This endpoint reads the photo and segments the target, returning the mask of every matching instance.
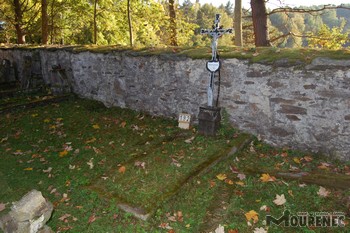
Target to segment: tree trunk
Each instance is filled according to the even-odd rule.
[[[242,0],[235,0],[234,17],[234,21],[235,39],[235,45],[238,46],[243,46],[243,42],[242,27]]]
[[[265,0],[251,0],[252,15],[255,39],[255,45],[256,47],[267,46],[271,46],[269,39],[267,23],[267,15],[265,3]]]
[[[172,46],[176,46],[178,45],[177,42],[176,19],[175,2],[174,0],[169,0],[169,7],[170,25],[170,45]]]
[[[133,47],[133,41],[132,24],[131,13],[130,0],[127,0],[127,14],[128,18],[129,32],[129,36],[130,46]]]
[[[93,43],[96,44],[97,44],[97,4],[98,0],[95,0],[94,4],[94,8],[93,23],[93,28],[94,26],[93,33],[94,37],[93,39]]]
[[[47,44],[48,42],[48,21],[47,4],[47,0],[41,0],[41,9],[42,27],[42,44]]]
[[[54,37],[55,32],[54,17],[54,12],[55,0],[52,0],[51,3],[51,23],[50,38],[50,43],[53,44],[55,40],[54,41],[55,37],[54,39],[55,35]]]
[[[25,34],[22,27],[23,12],[22,12],[20,0],[14,0],[13,2],[15,17],[15,26],[17,39],[17,43],[20,44],[24,44],[25,42]]]

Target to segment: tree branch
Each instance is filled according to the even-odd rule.
[[[311,14],[323,11],[329,9],[345,9],[350,10],[350,7],[347,7],[342,5],[338,6],[325,5],[321,8],[317,9],[302,9],[286,7],[284,8],[277,8],[266,14],[271,15],[277,13],[302,13]]]

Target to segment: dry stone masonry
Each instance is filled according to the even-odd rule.
[[[268,143],[279,146],[290,146],[297,149],[319,152],[345,160],[350,160],[350,60],[334,60],[326,58],[316,58],[309,64],[298,63],[292,65],[286,58],[269,64],[259,63],[251,63],[247,60],[225,59],[221,70],[222,80],[220,105],[226,110],[232,123],[237,127],[247,132],[260,135]],[[34,50],[0,49],[0,59],[7,59],[18,68],[18,76],[20,80],[28,80],[27,74],[23,67],[25,56],[39,56],[40,64],[42,76],[46,84],[54,84],[52,67],[60,65],[65,72],[65,76],[71,86],[72,91],[82,97],[93,99],[103,102],[107,106],[119,106],[148,112],[155,115],[163,115],[169,117],[177,117],[180,112],[190,113],[195,118],[198,114],[198,107],[206,103],[207,73],[205,66],[206,60],[195,60],[180,56],[163,54],[156,56],[136,56],[131,52],[120,52],[112,51],[108,53],[71,52],[66,49],[38,49]]]
[[[6,233],[49,233],[53,232],[50,227],[44,224],[50,219],[53,209],[52,203],[46,200],[39,191],[33,190],[28,193],[19,201],[13,204],[9,213],[1,218],[0,219],[0,228]]]

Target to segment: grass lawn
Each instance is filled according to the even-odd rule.
[[[198,134],[195,127],[190,130],[179,129],[175,120],[149,116],[147,114],[119,108],[106,108],[100,103],[94,101],[72,98],[62,102],[0,114],[0,203],[6,204],[6,209],[0,212],[1,216],[10,210],[11,202],[16,201],[32,189],[37,189],[54,204],[54,212],[48,224],[56,232],[213,232],[221,225],[225,227],[225,232],[254,232],[258,229],[270,232],[349,232],[350,180],[350,163],[329,160],[323,157],[290,150],[284,148],[278,149],[266,145],[255,138],[250,144],[244,145],[252,137],[232,128],[225,122],[216,137],[205,137]],[[267,214],[279,218],[286,209],[294,215],[299,212],[345,212],[345,227],[322,228],[318,227],[301,227],[265,226],[264,221]],[[121,210],[121,203],[152,215],[147,221],[140,220]],[[13,98],[0,101],[0,108],[13,105]],[[233,155],[227,156],[234,147],[239,148]],[[280,201],[276,202],[276,195],[280,195]]]

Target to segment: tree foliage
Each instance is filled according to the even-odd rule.
[[[313,36],[308,39],[309,46],[315,48],[337,49],[341,49],[343,45],[345,45],[348,41],[349,43],[349,34],[346,34],[342,33],[345,24],[344,24],[339,27],[335,27],[331,28],[326,25],[327,24],[323,24],[320,29],[316,36]]]
[[[0,43],[60,44],[83,44],[114,45],[145,47],[178,45],[185,46],[209,45],[211,37],[200,35],[200,28],[212,28],[215,14],[221,13],[221,25],[228,29],[234,26],[234,1],[229,1],[217,8],[210,4],[202,4],[198,1],[190,0],[184,0],[180,6],[177,1],[161,0],[0,0]],[[348,36],[350,29],[350,13],[348,9],[335,8],[322,10],[322,6],[287,9],[292,11],[266,9],[268,23],[261,26],[268,29],[267,42],[279,47],[298,47],[303,46],[333,48],[341,48],[349,45]],[[253,25],[252,10],[242,9],[242,22],[235,25],[241,25],[242,44],[249,47],[256,44]],[[225,35],[220,40],[220,45],[234,45],[235,35]],[[332,40],[324,41],[323,38],[331,38]],[[350,8],[350,4],[342,6]],[[254,0],[254,2],[263,2],[260,0]],[[315,12],[305,13],[310,10]],[[255,20],[255,24],[260,22]]]

